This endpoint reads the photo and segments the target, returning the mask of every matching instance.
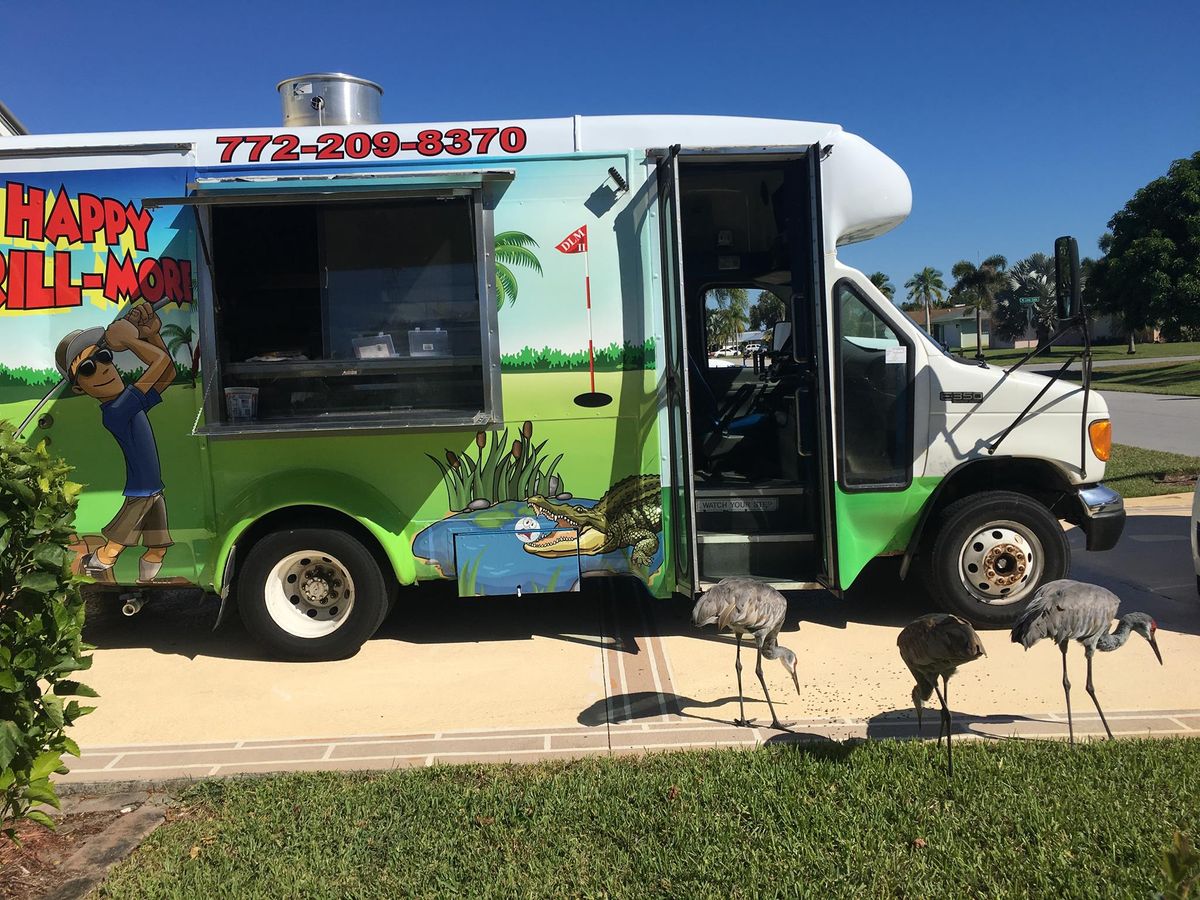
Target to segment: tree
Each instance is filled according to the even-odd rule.
[[[707,318],[707,327],[710,343],[715,343],[718,347],[725,343],[732,344],[737,343],[737,335],[746,329],[749,316],[749,304],[747,290],[743,288],[713,288],[706,293],[706,304],[709,308]]]
[[[786,318],[786,308],[783,300],[777,295],[769,291],[762,291],[758,295],[755,303],[749,309],[749,321],[751,330],[767,330]]]
[[[173,358],[179,348],[186,347],[189,362],[190,378],[194,387],[197,374],[196,357],[193,349],[194,333],[191,325],[183,326],[173,323],[162,326],[160,334],[166,342],[167,351]]]
[[[994,319],[993,332],[1003,337],[1014,338],[1024,333],[1029,324],[1034,324],[1037,336],[1037,346],[1042,346],[1048,339],[1057,321],[1057,311],[1055,295],[1055,268],[1053,259],[1044,253],[1034,253],[1014,264],[1007,272],[1009,287],[998,295]],[[1022,305],[1020,299],[1034,297],[1037,301],[1031,306]]]
[[[1120,316],[1129,337],[1130,352],[1134,352],[1134,332],[1159,324],[1169,333],[1179,334],[1200,326],[1200,152],[1172,162],[1167,174],[1142,187],[1108,223],[1109,232],[1100,239],[1100,249],[1105,255],[1094,264],[1084,290],[1094,309]]]
[[[511,267],[516,266],[528,268],[542,275],[542,268],[537,257],[530,248],[538,246],[536,241],[529,235],[519,231],[508,231],[495,235],[494,241],[497,309],[502,308],[506,301],[511,306],[517,298],[518,288],[517,278]]]
[[[876,287],[890,300],[894,297],[895,288],[890,279],[885,273],[878,271],[871,274],[869,278],[872,284]]]
[[[947,288],[943,281],[943,272],[928,266],[915,274],[904,285],[908,291],[907,296],[909,300],[915,300],[925,307],[925,330],[932,335],[930,309],[933,302],[941,301]]]
[[[952,267],[952,276],[957,280],[950,293],[975,311],[976,323],[976,359],[982,359],[982,312],[993,310],[998,294],[1007,288],[1008,282],[1005,272],[1007,261],[1003,255],[995,254],[987,258],[977,266],[968,260],[961,260]]]

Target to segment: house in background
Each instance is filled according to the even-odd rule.
[[[28,134],[28,130],[23,125],[2,101],[0,101],[0,138],[11,136]]]
[[[933,339],[952,349],[977,349],[975,310],[964,305],[958,305],[946,308],[935,308],[930,311],[930,327]],[[982,315],[983,349],[990,347],[990,315],[985,311]],[[906,315],[923,329],[925,324],[925,313],[923,309],[906,311]]]
[[[976,347],[976,323],[974,310],[964,305],[930,310],[930,324],[933,338],[953,350],[957,349],[974,351]],[[1036,328],[1031,325],[1014,338],[1001,338],[991,334],[990,314],[986,311],[982,315],[983,349],[1031,349],[1038,345]],[[1127,338],[1119,316],[1104,314],[1090,317],[1090,328],[1093,343],[1119,343]],[[1159,329],[1153,327],[1136,335],[1138,342],[1157,342],[1161,340]],[[923,309],[904,312],[919,326],[924,328],[925,316]]]

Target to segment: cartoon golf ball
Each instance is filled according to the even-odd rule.
[[[529,543],[536,540],[541,537],[540,525],[535,518],[526,516],[521,518],[515,523],[514,528],[517,539],[523,543]]]

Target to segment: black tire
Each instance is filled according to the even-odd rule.
[[[308,661],[341,659],[354,655],[378,628],[388,611],[390,572],[385,576],[376,557],[353,536],[342,531],[319,528],[299,528],[271,533],[252,546],[238,573],[237,596],[239,613],[249,633],[274,654],[284,659]],[[294,588],[282,589],[289,579],[293,585],[302,585],[310,589],[303,602],[298,601],[300,592],[279,599]],[[327,633],[304,633],[328,627]],[[289,567],[284,564],[292,557],[298,557]]]
[[[1063,527],[1049,510],[1035,499],[1015,492],[989,491],[964,497],[946,507],[938,517],[933,535],[925,542],[924,579],[931,594],[944,610],[961,616],[977,626],[993,628],[1012,627],[1040,585],[1068,575],[1071,554]],[[969,576],[968,568],[977,554],[994,552],[992,575]],[[980,581],[969,589],[964,582],[965,577],[980,577]],[[1015,557],[1003,549],[1014,545],[1018,548]],[[973,542],[990,525],[996,525],[987,535]]]

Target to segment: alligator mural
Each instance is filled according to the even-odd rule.
[[[633,547],[632,562],[647,568],[659,547],[659,533],[662,527],[661,489],[659,475],[634,475],[624,479],[608,490],[593,507],[548,499],[539,495],[529,497],[527,502],[537,515],[555,521],[560,528],[525,544],[523,550],[534,555],[551,558],[578,554],[591,556],[604,554],[626,547]]]

